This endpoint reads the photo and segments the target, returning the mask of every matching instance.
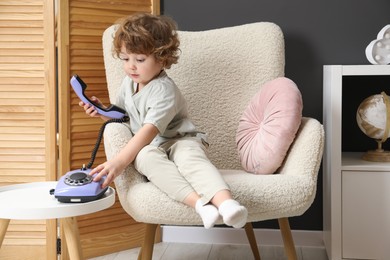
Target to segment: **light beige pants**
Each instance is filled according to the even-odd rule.
[[[171,140],[158,147],[150,145],[144,147],[137,156],[134,162],[134,166],[140,173],[144,175],[155,185],[173,199],[182,202],[190,193],[195,191],[201,198],[203,204],[207,204],[214,196],[217,192],[225,189],[229,191],[229,188],[217,169],[208,159],[206,153],[206,148],[198,138],[194,137],[183,137],[183,138]]]

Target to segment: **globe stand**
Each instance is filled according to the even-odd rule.
[[[364,160],[378,162],[390,162],[390,151],[385,151],[387,150],[382,149],[382,145],[383,141],[381,140],[376,140],[378,145],[378,148],[375,150],[370,150],[363,154],[362,159]]]

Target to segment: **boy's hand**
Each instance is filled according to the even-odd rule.
[[[79,106],[83,107],[83,108],[87,115],[91,116],[92,117],[96,117],[100,116],[94,106],[84,102],[80,101],[79,104]],[[95,102],[101,106],[104,107],[104,106],[99,99],[94,96],[92,96],[91,99],[91,101]]]
[[[80,107],[83,107],[84,110],[87,115],[91,117],[99,117],[105,121],[109,120],[111,118],[102,115],[98,113],[98,112],[94,106],[84,102],[80,101],[79,104]],[[100,106],[104,108],[106,108],[106,107],[97,97],[93,96],[91,97],[91,101],[96,103]]]
[[[106,178],[102,185],[102,188],[104,188],[111,184],[117,176],[118,176],[122,173],[126,166],[119,162],[114,159],[113,160],[107,161],[104,163],[99,165],[92,170],[89,174],[89,175],[93,175],[97,173],[99,173],[94,177],[93,181],[100,181],[101,178],[106,175]]]

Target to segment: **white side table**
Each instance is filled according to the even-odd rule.
[[[20,220],[53,219],[61,219],[64,229],[64,233],[68,248],[70,259],[83,259],[76,217],[77,216],[93,213],[111,207],[115,202],[115,190],[110,187],[105,193],[102,198],[94,201],[83,203],[64,203],[58,202],[54,195],[50,195],[49,191],[57,186],[57,182],[37,182],[33,183],[21,184],[6,186],[0,188],[0,203],[1,207],[0,214],[0,249],[3,242],[9,223],[11,219]]]

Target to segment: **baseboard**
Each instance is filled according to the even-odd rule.
[[[201,243],[224,244],[249,244],[244,229],[224,228],[218,227],[210,229],[204,229],[203,227],[171,226],[162,226],[162,238],[163,242],[182,243]],[[324,247],[322,236],[322,231],[314,231],[292,230],[292,235],[294,240],[295,246],[320,247]],[[255,235],[258,245],[283,245],[283,241],[281,235],[280,230],[270,229],[254,229]]]

